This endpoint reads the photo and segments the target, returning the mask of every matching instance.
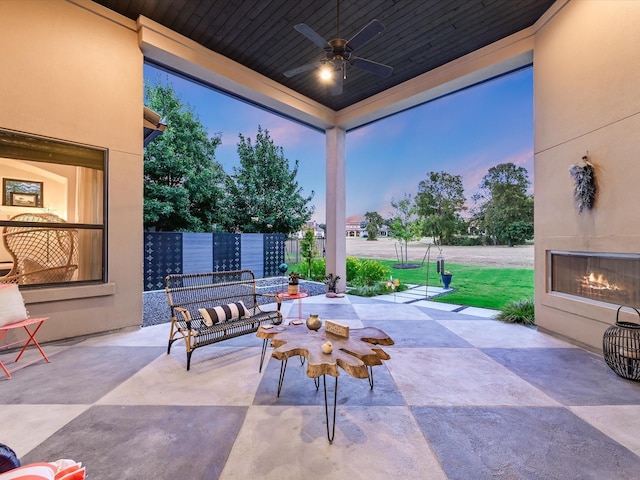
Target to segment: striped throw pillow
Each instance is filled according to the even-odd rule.
[[[248,318],[249,314],[247,309],[242,301],[210,308],[200,308],[199,311],[203,318],[207,326],[211,326],[217,323],[232,320],[239,318]]]

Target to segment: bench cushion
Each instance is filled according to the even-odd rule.
[[[249,314],[247,309],[243,302],[241,301],[210,308],[202,308],[198,309],[204,320],[207,327],[217,323],[242,318],[248,318]]]

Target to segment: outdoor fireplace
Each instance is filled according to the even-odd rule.
[[[548,256],[549,266],[548,291],[554,293],[617,305],[625,305],[640,308],[640,254],[594,253],[586,252],[549,251]]]

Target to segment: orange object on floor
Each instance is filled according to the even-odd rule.
[[[15,363],[19,360],[29,345],[33,344],[38,350],[48,364],[49,360],[37,341],[35,337],[43,322],[50,317],[43,317],[41,318],[30,318],[18,322],[0,326],[0,342],[5,336],[9,330],[17,328],[23,327],[28,337],[22,348],[16,358]],[[21,344],[24,340],[23,339],[1,346],[0,348],[5,349],[15,345]],[[0,360],[0,367],[9,379],[11,379],[11,373]],[[35,325],[32,331],[27,327],[31,325]],[[35,362],[32,362],[24,366],[26,366]]]

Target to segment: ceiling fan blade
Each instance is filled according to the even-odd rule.
[[[335,71],[334,79],[334,83],[331,90],[331,95],[334,96],[341,95],[343,91],[343,74],[342,69],[339,69]]]
[[[375,19],[370,22],[351,38],[346,44],[346,49],[350,52],[354,51],[361,47],[383,31],[385,27],[379,20]]]
[[[284,72],[285,77],[292,77],[301,73],[318,68],[322,67],[322,62],[314,62],[297,67]]]
[[[362,69],[380,76],[385,77],[389,76],[393,71],[393,67],[379,63],[369,60],[357,57],[351,57],[350,64],[358,68]]]
[[[330,48],[330,46],[326,40],[324,39],[316,32],[310,27],[303,23],[294,25],[294,29],[303,35],[321,48],[325,49],[326,48]]]

